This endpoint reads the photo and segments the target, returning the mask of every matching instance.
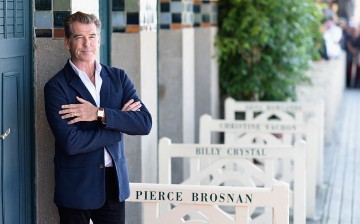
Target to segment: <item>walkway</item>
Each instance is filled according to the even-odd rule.
[[[323,187],[319,190],[318,199],[318,217],[316,220],[308,221],[307,224],[360,224],[360,135],[360,90],[346,90],[344,93],[343,101],[338,113],[338,121],[334,135],[334,139],[332,143],[325,148],[325,159],[324,164],[325,182]]]

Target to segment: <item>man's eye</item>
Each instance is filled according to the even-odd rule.
[[[81,36],[77,36],[73,38],[76,40],[79,40],[83,38]]]

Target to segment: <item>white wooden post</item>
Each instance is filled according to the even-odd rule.
[[[318,170],[319,158],[319,152],[318,144],[318,140],[317,136],[318,132],[316,128],[317,124],[313,118],[308,123],[307,128],[307,132],[306,139],[308,148],[307,153],[306,165],[307,179],[307,195],[306,193],[307,199],[307,209],[306,213],[308,218],[314,218],[316,211],[316,189],[317,181],[318,173],[317,175]]]
[[[296,207],[294,203],[294,224],[300,223],[304,223],[304,217],[306,217],[306,210],[307,206],[306,202],[307,194],[307,184],[306,179],[307,175],[306,168],[306,162],[307,150],[305,150],[304,142],[297,142],[295,145],[295,151],[294,155],[296,159],[294,163],[294,176],[293,174],[294,180],[293,199],[296,204]]]
[[[171,145],[171,140],[168,138],[161,138],[159,142],[159,183],[164,184],[171,184],[171,173],[172,169],[171,164],[171,152],[166,148]]]

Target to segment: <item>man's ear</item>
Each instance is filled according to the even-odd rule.
[[[64,44],[67,49],[70,49],[70,41],[66,36],[64,39]]]

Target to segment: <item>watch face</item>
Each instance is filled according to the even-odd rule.
[[[99,108],[97,112],[98,118],[103,118],[104,116],[104,109],[103,108]]]

